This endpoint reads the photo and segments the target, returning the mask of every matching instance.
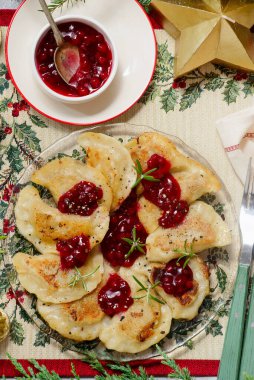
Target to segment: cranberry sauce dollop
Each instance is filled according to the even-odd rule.
[[[102,253],[112,266],[119,266],[130,267],[141,254],[136,248],[127,259],[126,256],[131,247],[128,243],[123,240],[123,238],[127,238],[132,239],[132,231],[134,227],[136,230],[136,237],[140,239],[140,244],[145,244],[148,235],[138,217],[137,213],[138,209],[137,196],[134,190],[133,190],[127,199],[123,203],[120,208],[111,215],[109,229],[104,239],[101,244]],[[146,251],[145,245],[142,250]]]
[[[142,180],[142,184],[144,188],[143,196],[164,211],[159,221],[159,225],[165,228],[174,227],[183,222],[184,219],[189,209],[187,202],[180,199],[181,195],[181,190],[178,182],[169,172],[171,166],[170,162],[163,157],[157,154],[153,154],[147,162],[147,171],[157,167],[157,170],[150,174],[159,181],[157,182],[153,182],[145,180]]]
[[[103,190],[99,187],[92,183],[91,182],[81,181],[65,193],[60,196],[58,203],[58,209],[63,213],[74,214],[84,216],[89,216],[97,209],[99,200],[102,199],[103,194]]]
[[[154,282],[160,281],[162,287],[166,293],[172,295],[176,297],[181,297],[185,293],[193,288],[193,273],[190,267],[187,264],[184,269],[185,258],[176,261],[179,259],[174,259],[169,262],[163,269],[155,269],[153,272],[153,278]]]
[[[61,265],[62,269],[67,269],[65,270],[71,269],[75,267],[81,267],[85,262],[88,256],[91,249],[89,240],[88,236],[81,234],[80,236],[76,236],[67,240],[59,240],[56,245],[57,250],[60,254]]]
[[[64,40],[78,46],[80,55],[80,67],[71,80],[71,82],[76,86],[72,86],[65,83],[58,73],[54,64],[54,54],[57,46],[53,34],[52,29],[48,31],[39,43],[35,53],[35,61],[38,72],[45,84],[54,91],[63,95],[73,97],[85,96],[96,91],[103,85],[110,75],[112,64],[112,52],[103,35],[92,27],[80,22],[66,22],[60,24],[59,28],[62,33]]]
[[[131,291],[129,284],[117,274],[111,274],[105,286],[103,286],[99,292],[98,297],[98,302],[100,307],[104,313],[110,316],[126,311],[133,303],[133,299],[130,295]]]

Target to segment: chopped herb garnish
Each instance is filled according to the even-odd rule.
[[[136,170],[137,174],[137,179],[135,183],[133,184],[132,188],[134,188],[143,180],[145,180],[153,182],[159,182],[159,179],[157,179],[150,175],[152,173],[156,171],[157,169],[158,168],[153,168],[145,172],[143,172],[141,164],[139,160],[137,158],[134,168]]]
[[[194,240],[188,248],[187,244],[187,240],[185,240],[184,247],[183,249],[174,249],[173,251],[181,255],[178,259],[177,261],[178,263],[181,259],[185,258],[185,263],[184,261],[183,268],[185,268],[188,264],[189,262],[193,257],[197,256],[195,252],[194,253],[193,248]]]
[[[69,284],[68,283],[69,287],[73,287],[75,286],[81,281],[83,287],[87,292],[87,286],[85,280],[86,279],[92,276],[100,267],[100,264],[96,269],[91,272],[87,274],[82,275],[80,271],[76,266],[75,269],[75,273],[73,277],[72,276],[71,280]]]
[[[132,239],[126,238],[122,238],[122,240],[129,244],[131,246],[128,252],[125,256],[125,260],[126,259],[136,250],[137,250],[142,253],[145,254],[145,252],[143,248],[146,245],[143,243],[141,243],[140,238],[137,238],[136,233],[136,228],[135,226],[132,230]]]
[[[139,281],[134,275],[132,276],[135,281],[140,287],[141,288],[137,290],[137,292],[144,291],[146,292],[146,294],[142,296],[133,297],[133,299],[141,299],[146,298],[148,303],[150,303],[150,299],[151,300],[155,301],[161,304],[165,304],[165,301],[156,297],[151,294],[151,290],[155,289],[159,284],[160,286],[160,281],[155,282],[153,285],[149,283],[148,287],[141,283],[140,279]]]

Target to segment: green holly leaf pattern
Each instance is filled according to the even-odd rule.
[[[216,271],[216,276],[218,281],[218,285],[221,290],[222,294],[225,291],[227,282],[227,275],[223,269],[219,266],[217,266]]]
[[[16,317],[15,316],[11,322],[10,329],[10,338],[12,342],[20,346],[22,345],[25,338],[25,334],[24,329],[21,323],[17,321]]]
[[[40,141],[36,134],[34,130],[32,130],[32,127],[25,122],[25,123],[15,125],[15,134],[16,138],[20,140],[31,150],[37,152],[41,152]]]
[[[8,205],[8,203],[2,200],[0,202],[0,218],[3,219],[6,213]]]
[[[23,168],[23,163],[21,158],[20,151],[16,146],[10,145],[7,152],[7,156],[10,166],[14,172],[15,172],[19,173]]]
[[[44,121],[39,117],[36,115],[29,114],[29,117],[32,123],[37,126],[41,128],[46,128],[48,127]]]
[[[40,330],[36,333],[36,336],[34,344],[35,347],[40,347],[38,346],[44,347],[49,344],[50,344],[50,337],[46,334]]]
[[[0,296],[1,296],[7,292],[10,287],[10,281],[14,281],[16,278],[16,272],[13,267],[9,264],[6,264],[4,268],[0,271]]]
[[[0,77],[0,92],[1,96],[3,94],[5,90],[9,88],[9,81],[2,77],[1,79]]]
[[[240,89],[238,84],[233,78],[226,83],[225,88],[223,92],[224,96],[224,100],[226,101],[228,105],[232,103],[235,103],[238,95],[239,95]]]
[[[144,8],[147,13],[150,13],[150,6],[151,0],[138,0],[139,2]]]
[[[253,77],[249,77],[251,78],[245,82],[244,81],[243,88],[243,93],[245,94],[245,98],[250,95],[253,95],[254,93],[254,82]]]
[[[220,89],[224,86],[224,82],[222,78],[218,75],[214,73],[210,73],[209,77],[208,75],[209,80],[205,83],[204,88],[204,89],[215,92],[216,90]]]
[[[7,68],[5,64],[4,63],[0,63],[0,76],[4,76],[7,72]]]
[[[148,88],[143,96],[141,97],[140,102],[144,104],[146,104],[150,101],[154,101],[159,94],[160,94],[160,90],[156,84],[157,83],[152,83]]]
[[[32,320],[31,319],[23,307],[19,307],[19,314],[21,319],[27,323],[32,323]]]
[[[173,88],[169,88],[171,89],[164,90],[162,95],[161,97],[161,101],[162,105],[161,109],[164,109],[166,113],[167,113],[172,110],[174,110],[177,103],[178,95],[178,93]]]
[[[184,94],[181,99],[180,104],[180,111],[183,111],[192,106],[198,99],[201,95],[202,89],[199,82],[194,82],[196,83],[192,83],[186,90]]]
[[[208,326],[205,329],[207,335],[210,334],[214,337],[218,336],[219,335],[223,335],[222,330],[222,326],[218,320],[212,320]]]

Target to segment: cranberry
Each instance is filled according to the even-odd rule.
[[[10,127],[5,127],[4,129],[4,133],[7,134],[11,134],[12,132],[12,128]]]
[[[126,257],[131,247],[128,243],[123,240],[123,238],[127,238],[132,239],[132,232],[135,227],[136,231],[136,236],[140,241],[141,244],[145,244],[148,235],[140,221],[137,214],[138,209],[137,206],[137,196],[134,190],[124,202],[118,210],[111,215],[109,229],[101,244],[103,256],[109,261],[112,266],[119,266],[130,267],[142,253],[137,248],[132,252],[129,257]],[[143,246],[144,253],[146,251],[145,245]]]
[[[101,82],[100,78],[96,77],[93,77],[90,81],[91,87],[94,89],[99,88],[101,83]]]
[[[84,38],[84,32],[82,31],[77,31],[72,40],[72,43],[75,45],[80,45],[82,42]]]
[[[148,170],[152,170],[151,169],[157,168],[157,170],[150,174],[154,177],[158,179],[159,178],[161,178],[168,173],[171,167],[171,165],[169,161],[163,157],[157,154],[153,154],[147,162],[147,166]]]
[[[79,95],[81,96],[85,96],[89,94],[90,92],[88,88],[87,87],[79,86],[77,89]]]
[[[104,66],[108,65],[108,61],[106,57],[102,56],[98,56],[97,60],[99,64],[99,65]]]
[[[163,157],[157,154],[153,154],[147,162],[147,171],[156,168],[158,169],[150,174],[160,181],[154,182],[146,180],[142,180],[142,184],[144,188],[143,194],[145,198],[163,210],[163,214],[159,221],[159,225],[165,228],[175,227],[184,221],[185,217],[188,213],[189,207],[186,201],[180,200],[181,190],[178,182],[169,172],[171,166],[170,162]]]
[[[185,293],[193,288],[193,273],[190,267],[187,264],[184,268],[185,260],[184,258],[179,260],[175,259],[171,260],[163,269],[155,269],[153,273],[153,278],[155,282],[160,281],[162,287],[166,293],[172,295],[176,297],[181,297]]]
[[[102,53],[105,54],[108,52],[108,47],[106,43],[99,43],[97,47],[97,50]]]
[[[40,63],[45,62],[47,61],[48,57],[47,53],[46,52],[42,52],[38,54],[37,58]]]
[[[87,46],[91,45],[96,43],[96,39],[95,35],[85,35],[83,39],[84,44]]]
[[[106,284],[100,289],[98,296],[98,302],[100,307],[104,313],[110,316],[126,311],[134,302],[131,296],[131,290],[129,284],[117,274],[111,274]]]
[[[179,88],[179,83],[176,81],[175,80],[172,84],[172,88],[175,89]]]
[[[13,108],[13,103],[12,102],[8,102],[7,105],[8,108]]]
[[[183,222],[189,210],[189,207],[186,201],[181,200],[171,204],[168,210],[164,210],[162,216],[159,220],[159,225],[163,227],[164,228],[168,228],[175,227]]]
[[[90,182],[85,181],[81,181],[60,197],[58,203],[58,208],[62,213],[66,213],[79,215],[84,216],[88,216],[92,214],[98,206],[98,201],[103,197],[103,192],[101,188]]]
[[[60,254],[61,265],[62,269],[71,269],[75,267],[79,267],[83,266],[91,250],[89,238],[88,236],[81,234],[83,235],[73,237],[73,238],[66,240],[59,240],[56,245],[57,250]]]

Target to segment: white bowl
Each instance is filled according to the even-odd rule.
[[[56,92],[50,88],[45,84],[40,76],[36,66],[35,55],[36,50],[38,45],[50,28],[49,24],[45,25],[40,31],[35,40],[32,50],[32,70],[35,77],[43,92],[47,94],[56,100],[61,101],[66,103],[77,104],[87,102],[95,98],[104,92],[109,86],[112,82],[115,76],[117,70],[118,64],[118,57],[115,45],[108,33],[102,25],[98,22],[91,18],[80,16],[65,16],[59,17],[55,19],[56,23],[59,24],[70,21],[79,22],[83,23],[92,27],[103,35],[112,52],[112,64],[111,71],[108,78],[105,82],[99,89],[88,95],[84,96],[75,97],[67,96],[60,94]]]

